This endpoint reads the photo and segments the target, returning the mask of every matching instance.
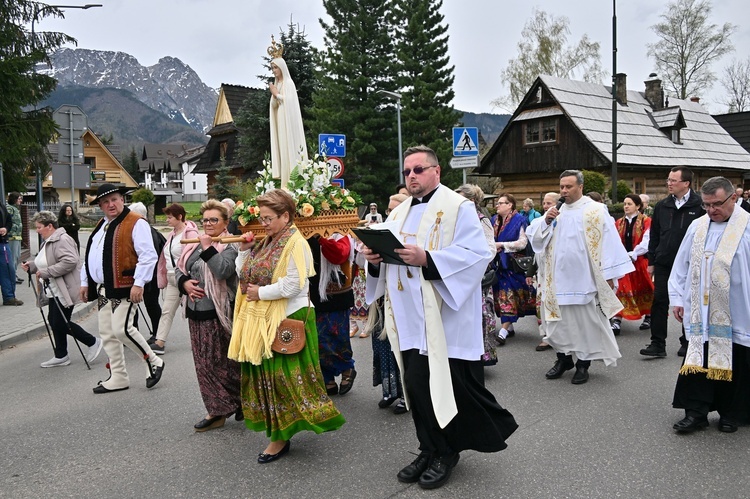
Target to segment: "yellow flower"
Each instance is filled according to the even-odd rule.
[[[252,206],[248,208],[248,211],[251,215],[256,217],[259,216],[260,211],[258,206]]]
[[[326,201],[322,201],[321,205],[321,209],[324,210],[330,210],[330,204]]]
[[[237,211],[238,212],[243,210],[244,208],[244,202],[241,200],[237,202],[235,206],[235,211]]]
[[[342,201],[342,199],[338,198],[334,198],[333,200],[334,204],[338,207],[341,205]]]
[[[346,198],[346,202],[349,204],[354,204],[355,201],[354,200],[351,196],[347,196]]]
[[[301,208],[300,210],[300,214],[304,217],[309,217],[313,215],[314,211],[314,207],[309,203],[304,203]]]
[[[247,221],[244,217],[242,215],[238,217],[238,221],[241,226],[243,226],[247,225],[248,222]]]

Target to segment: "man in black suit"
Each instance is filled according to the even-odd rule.
[[[736,204],[738,205],[745,210],[745,211],[750,212],[750,204],[743,196],[744,191],[742,187],[737,187],[735,191],[737,196]]]

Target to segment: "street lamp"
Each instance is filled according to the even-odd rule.
[[[398,133],[398,143],[399,165],[399,182],[404,184],[403,169],[402,136],[401,131],[401,119],[400,115],[401,107],[401,102],[402,94],[385,90],[377,90],[376,92],[384,95],[387,97],[396,101]]]
[[[43,5],[40,9],[36,3],[31,25],[31,33],[32,47],[35,49],[36,44],[35,39],[35,22],[37,17],[46,10],[51,8],[62,9],[77,9],[86,10],[90,8],[102,7],[102,4],[68,5]],[[43,211],[43,198],[41,169],[41,165],[37,164],[37,181],[36,185],[37,197],[37,211]],[[71,169],[71,205],[75,208],[73,177],[73,172]]]

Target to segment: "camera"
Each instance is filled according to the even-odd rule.
[[[377,218],[376,215],[372,215],[371,217],[371,221],[374,222],[376,222]]]

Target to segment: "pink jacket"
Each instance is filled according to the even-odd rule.
[[[167,236],[164,250],[158,262],[157,273],[157,283],[160,290],[167,286],[167,273],[166,260],[170,256],[164,252],[170,251],[172,240],[176,234],[173,229]],[[183,239],[199,238],[199,231],[197,225],[192,221],[187,221],[185,224],[185,229],[181,237]]]

